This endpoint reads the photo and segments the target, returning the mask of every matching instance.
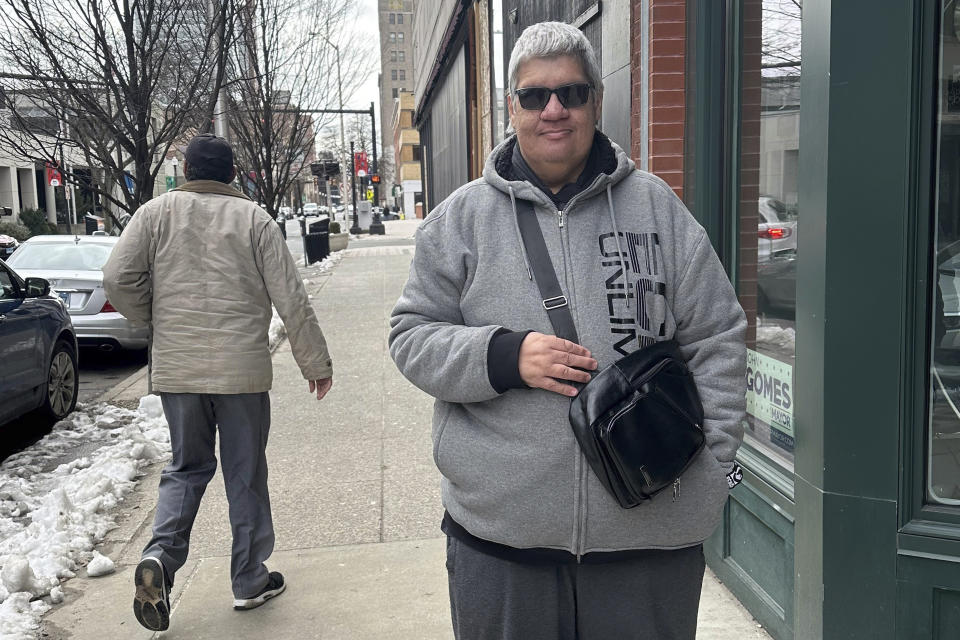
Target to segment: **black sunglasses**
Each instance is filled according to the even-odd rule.
[[[529,87],[517,89],[515,93],[522,108],[528,110],[543,110],[549,102],[552,94],[556,94],[561,105],[565,108],[574,108],[582,106],[589,100],[592,85],[588,83],[574,83],[550,89],[545,87]]]

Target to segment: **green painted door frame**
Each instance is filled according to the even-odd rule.
[[[909,255],[913,134],[915,118],[914,49],[915,2],[911,0],[810,0],[804,3],[803,25],[800,134],[801,145],[799,187],[803,214],[798,233],[797,318],[795,494],[796,511],[795,636],[799,638],[894,638],[900,452],[901,402],[907,391],[903,384],[904,348],[908,341],[905,303],[912,292],[905,276]]]

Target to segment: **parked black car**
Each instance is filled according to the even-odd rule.
[[[0,259],[0,425],[31,412],[50,424],[67,416],[76,406],[79,384],[76,337],[70,317],[64,304],[59,297],[51,295],[49,282],[41,278],[21,278]]]

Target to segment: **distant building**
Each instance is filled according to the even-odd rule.
[[[422,158],[419,133],[413,126],[413,117],[415,105],[414,94],[406,91],[400,93],[394,104],[391,132],[394,151],[394,162],[397,171],[391,178],[396,204],[400,206],[407,217],[413,217],[416,213],[416,203],[422,203],[421,162]]]
[[[381,71],[379,82],[380,91],[381,157],[386,158],[397,156],[394,146],[393,116],[396,102],[401,92],[412,92],[414,87],[413,34],[414,12],[417,4],[416,0],[378,0]],[[383,176],[383,184],[381,188],[381,198],[385,198],[389,205],[393,194],[390,188],[401,183],[390,176]],[[395,168],[399,175],[399,162]]]

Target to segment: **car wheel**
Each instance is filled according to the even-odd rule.
[[[48,371],[46,390],[40,412],[43,416],[54,421],[62,420],[74,409],[77,401],[79,380],[77,358],[73,345],[65,340],[58,340],[54,347]]]

